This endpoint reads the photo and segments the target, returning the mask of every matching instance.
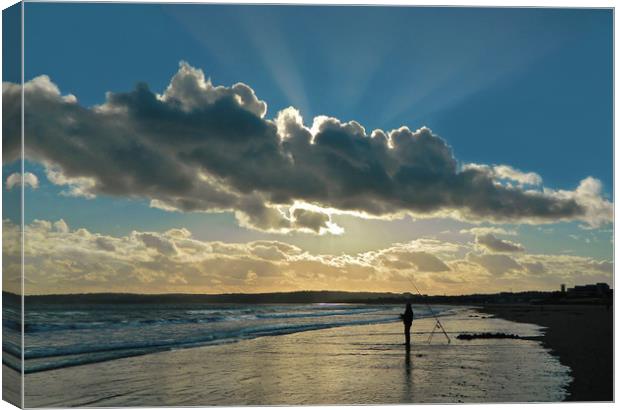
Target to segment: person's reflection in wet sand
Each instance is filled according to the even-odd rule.
[[[408,377],[409,378],[411,374],[411,355],[410,348],[407,348],[406,350],[405,361],[405,365],[406,373]]]
[[[411,358],[411,353],[410,348],[411,347],[407,346],[405,356],[405,377],[404,381],[405,385],[403,392],[403,403],[411,402],[413,401],[412,394],[412,378],[411,373],[412,369]]]

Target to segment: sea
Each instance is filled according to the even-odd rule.
[[[385,323],[399,321],[400,306],[345,304],[294,304],[268,305],[202,304],[193,303],[189,304],[86,304],[82,305],[44,304],[29,304],[25,310],[24,323],[25,336],[24,341],[25,374],[146,354],[168,350],[229,343],[264,336],[274,336],[304,331],[346,326]],[[21,354],[18,335],[21,327],[18,311],[5,306],[3,327],[10,336],[3,342],[4,364],[18,370]],[[427,307],[417,306],[414,313],[419,317],[425,317],[431,314]],[[451,308],[443,306],[433,307],[435,314],[442,315]]]
[[[524,337],[539,337],[545,330],[537,326],[511,322],[483,315],[468,307],[414,305],[413,348],[405,354],[400,316],[405,306],[362,304],[203,304],[199,303],[137,304],[33,304],[26,305],[24,328],[24,372],[26,376],[26,407],[184,405],[309,404],[377,404],[381,403],[558,401],[565,397],[571,372],[535,340],[458,340],[458,334],[484,331],[514,333]],[[6,368],[20,370],[19,312],[5,305],[3,323],[3,363]],[[438,327],[436,317],[445,326],[446,334]]]

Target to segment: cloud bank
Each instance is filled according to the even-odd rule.
[[[239,83],[230,87],[214,86],[201,71],[183,62],[161,95],[140,84],[130,92],[108,92],[104,104],[92,107],[82,106],[74,95],[62,95],[57,85],[44,74],[24,84],[26,127],[26,158],[45,165],[47,178],[54,184],[66,186],[64,194],[92,198],[100,194],[149,200],[151,206],[170,211],[234,212],[240,224],[249,228],[282,233],[298,231],[320,234],[340,234],[343,230],[331,219],[334,214],[345,213],[374,218],[394,218],[409,214],[416,218],[449,217],[471,222],[520,223],[551,223],[561,221],[581,221],[590,226],[599,226],[612,220],[612,204],[603,197],[600,180],[586,177],[574,191],[550,189],[542,186],[542,178],[534,173],[525,173],[504,165],[459,164],[448,144],[426,127],[413,131],[406,127],[368,132],[358,122],[320,116],[307,126],[296,109],[288,108],[278,113],[274,119],[266,118],[267,106],[248,85]],[[3,103],[4,164],[18,159],[20,148],[18,121],[21,86],[3,82]]]
[[[253,292],[297,290],[366,290],[403,292],[412,291],[409,277],[413,277],[423,292],[457,294],[506,290],[555,289],[560,283],[575,284],[612,280],[613,266],[610,261],[567,255],[529,254],[525,252],[495,253],[480,251],[474,243],[461,244],[425,238],[390,245],[384,248],[355,254],[313,254],[293,245],[277,241],[256,241],[245,243],[230,243],[198,240],[184,227],[161,232],[132,232],[125,236],[102,235],[82,228],[72,229],[63,220],[55,221],[36,220],[25,226],[24,247],[26,293],[126,292],[147,293],[183,292],[196,293]],[[8,220],[3,220],[3,283],[7,291],[18,291],[20,284],[20,227]]]

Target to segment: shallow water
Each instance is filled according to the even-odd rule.
[[[228,344],[163,352],[62,369],[39,372],[26,376],[26,406],[115,406],[285,404],[356,404],[449,402],[502,402],[559,401],[565,397],[565,388],[570,381],[569,370],[536,341],[507,339],[461,341],[455,338],[456,334],[466,332],[508,332],[526,336],[539,336],[542,330],[534,325],[515,323],[479,315],[468,309],[460,309],[454,315],[441,318],[445,327],[453,336],[450,345],[441,334],[436,334],[429,345],[427,340],[434,324],[432,319],[419,319],[414,322],[413,346],[409,355],[404,351],[401,323],[389,323],[338,327],[274,336],[260,337]]]
[[[304,331],[352,325],[386,323],[397,321],[402,306],[351,304],[323,304],[245,305],[188,303],[184,304],[89,304],[85,305],[29,304],[25,316],[25,372],[29,373],[99,362],[175,349],[227,343],[264,336],[286,334]],[[3,323],[5,334],[15,334],[15,338],[5,337],[3,344],[3,362],[18,371],[21,353],[18,342],[21,325],[16,321],[12,321],[9,311],[5,308],[6,319]],[[415,306],[414,311],[418,317],[429,316],[428,309],[422,306]],[[439,313],[448,311],[452,308],[439,306],[435,308]]]

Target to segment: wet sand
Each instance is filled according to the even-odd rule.
[[[571,305],[547,305],[543,306],[523,305],[494,305],[481,307],[481,311],[512,321],[535,324],[546,327],[545,334],[541,339],[544,345],[549,348],[558,356],[561,363],[570,367],[573,380],[568,389],[569,394],[566,400],[575,401],[613,401],[613,308],[607,310],[605,306]]]
[[[22,397],[21,396],[21,385],[22,381],[20,373],[7,366],[3,364],[2,367],[2,400],[6,401],[18,407],[22,407],[21,404]]]
[[[536,340],[482,340],[462,341],[455,338],[460,332],[508,332],[528,337],[541,335],[539,326],[485,317],[470,309],[458,309],[458,313],[441,319],[452,338],[450,345],[440,333],[434,336],[431,343],[426,343],[435,322],[431,319],[414,320],[412,336],[413,344],[409,356],[405,351],[402,323],[348,326],[276,336],[269,336],[222,345],[200,347],[150,354],[100,363],[40,372],[26,375],[26,407],[39,407],[231,405],[383,404],[394,403],[465,403],[562,401],[566,395],[565,387],[570,381],[569,371]]]

